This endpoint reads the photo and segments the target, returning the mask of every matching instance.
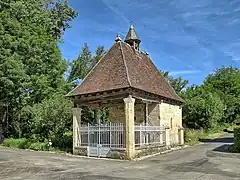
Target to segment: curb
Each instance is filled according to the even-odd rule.
[[[183,149],[190,147],[192,147],[188,145],[184,145],[184,146],[172,148],[168,150],[161,152],[153,154],[146,156],[145,156],[131,160],[134,161],[139,161],[152,157],[157,156],[155,155],[165,154],[175,151]]]

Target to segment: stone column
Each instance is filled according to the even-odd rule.
[[[73,115],[73,154],[75,150],[75,147],[79,147],[81,144],[81,138],[80,134],[79,130],[80,132],[81,120],[81,110],[83,109],[79,108],[74,108],[72,109]]]
[[[184,145],[184,129],[185,128],[181,127],[179,129],[179,143],[180,145]]]
[[[94,116],[96,124],[99,124],[100,126],[101,122],[101,109],[100,108],[96,108],[95,110],[94,108]]]
[[[134,107],[135,99],[130,96],[129,97],[124,99],[125,107],[125,127],[126,145],[126,155],[127,159],[133,159],[135,155],[135,148],[134,125]]]
[[[148,108],[149,110],[148,105],[148,103],[145,103],[145,125],[148,125],[149,123],[149,113]]]
[[[170,147],[171,143],[170,145],[170,127],[165,127],[165,134],[166,132],[165,137],[165,143],[167,147]]]

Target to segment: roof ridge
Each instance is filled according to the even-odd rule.
[[[157,69],[155,65],[151,59],[151,58],[142,52],[145,56],[147,56],[148,60],[153,64],[157,71],[157,72],[164,80],[170,88],[171,90],[172,88],[172,92],[173,91],[175,96],[180,100],[183,101],[183,100],[176,92],[169,82],[170,81],[167,81],[165,77],[160,73],[159,69]]]
[[[120,49],[122,56],[122,60],[123,58],[124,65],[126,69],[127,79],[129,86],[131,86],[131,84],[129,76],[127,64],[125,58],[125,56],[123,52],[122,44],[121,43],[123,42],[119,42],[120,44]]]
[[[108,50],[107,50],[99,60],[87,74],[82,80],[82,82],[74,88],[68,93],[67,92],[66,96],[71,96],[71,93],[75,91],[84,81],[91,73],[97,66],[100,62],[105,56],[113,47],[114,45]]]

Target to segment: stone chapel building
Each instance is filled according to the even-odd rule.
[[[73,98],[74,105],[73,112],[73,153],[78,154],[91,155],[91,152],[95,152],[93,148],[96,147],[96,151],[98,156],[105,154],[107,158],[115,149],[118,153],[123,154],[124,158],[130,159],[158,151],[164,146],[166,148],[177,145],[183,145],[182,110],[181,106],[183,101],[175,92],[169,83],[161,74],[148,55],[140,50],[140,45],[141,41],[132,24],[123,42],[119,35],[112,46],[104,55],[83,80],[81,84],[66,95]],[[110,145],[101,145],[105,140],[101,140],[102,136],[99,129],[97,143],[95,147],[91,141],[94,135],[89,135],[90,131],[88,126],[88,134],[86,138],[83,134],[84,130],[81,124],[81,107],[86,106],[93,108],[97,108],[108,107],[109,113],[109,118],[112,124],[117,123],[122,123],[121,136],[121,148],[115,148],[118,146],[113,146],[115,137],[110,133],[112,126],[108,132],[108,139],[111,139]],[[164,128],[164,136],[160,134],[157,139],[158,127]],[[102,147],[108,147],[106,154]],[[102,148],[101,154],[99,155],[99,147]],[[98,125],[100,130],[103,126]],[[146,138],[146,133],[149,136]]]

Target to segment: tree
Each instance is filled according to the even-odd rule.
[[[192,128],[212,128],[220,124],[221,124],[221,120],[223,115],[223,109],[224,107],[222,102],[220,98],[217,94],[218,93],[212,93],[208,91],[202,86],[197,86],[193,85],[193,86],[187,88],[187,89],[183,96],[185,103],[183,107],[183,122],[185,126]]]
[[[87,43],[84,43],[84,45],[77,59],[72,62],[71,67],[72,65],[71,69],[70,74],[68,78],[68,81],[73,82],[75,82],[74,86],[76,86],[80,80],[83,80],[84,78],[95,65],[96,65],[103,55],[105,51],[104,48],[104,46],[98,46],[95,52],[95,56],[92,56],[92,55],[91,51],[90,51]],[[82,111],[82,121],[86,123],[99,123],[95,121],[99,115],[103,120],[101,121],[106,121],[107,119],[108,110],[106,108],[101,110],[101,111],[94,110],[88,107],[84,107]]]
[[[91,69],[95,66],[104,54],[105,53],[104,46],[98,46],[95,52],[96,55],[92,58],[91,63]]]
[[[223,121],[227,123],[231,123],[237,121],[239,117],[240,111],[240,70],[236,68],[230,67],[223,67],[221,68],[216,70],[214,74],[212,74],[208,75],[204,82],[204,85],[207,90],[208,91],[212,92],[216,92],[220,97],[224,104],[224,114]]]
[[[182,93],[186,88],[188,84],[188,80],[185,80],[180,77],[175,78],[169,75],[169,72],[165,72],[160,70],[161,74],[163,75],[173,88],[177,94],[181,96]]]
[[[8,116],[10,120],[10,126],[14,132],[15,131],[20,128],[22,115],[21,111],[24,106],[42,102],[45,98],[49,98],[53,94],[58,91],[63,91],[66,86],[63,74],[67,68],[66,63],[62,58],[60,51],[57,45],[60,41],[64,31],[68,28],[71,21],[77,14],[73,9],[68,6],[67,1],[37,0],[18,0],[14,1],[6,0],[2,0],[0,3],[0,65],[0,103],[8,105]]]
[[[77,59],[72,62],[71,67],[70,76],[69,74],[68,80],[72,82],[73,81],[80,80],[84,79],[84,78],[88,73],[97,63],[103,55],[105,51],[104,48],[104,46],[98,46],[96,50],[96,55],[92,57],[92,53],[90,51],[87,43],[84,43],[84,45]]]
[[[70,74],[67,80],[72,81],[81,80],[86,76],[89,71],[90,67],[91,67],[92,55],[90,51],[87,43],[84,43],[84,45],[80,53],[80,54],[77,59],[72,62],[71,67],[72,65]]]
[[[62,137],[64,133],[69,131],[71,130],[72,122],[72,111],[71,106],[72,108],[72,102],[61,94],[54,94],[50,99],[46,99],[41,103],[40,104],[36,104],[33,106],[28,106],[24,108],[23,113],[25,113],[29,119],[29,133],[31,137],[32,138],[41,142],[48,140],[53,139],[56,137]]]

